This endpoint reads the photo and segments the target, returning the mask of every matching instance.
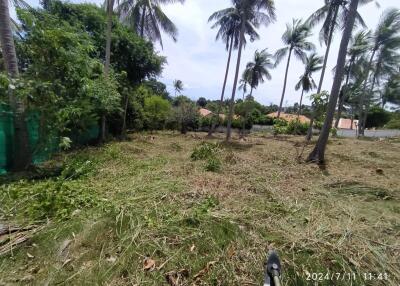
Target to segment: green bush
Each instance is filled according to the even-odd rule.
[[[377,127],[382,127],[386,124],[391,120],[391,113],[380,107],[374,106],[369,110],[366,123],[366,128]]]
[[[195,161],[198,160],[202,160],[207,159],[211,157],[215,157],[219,150],[219,145],[206,142],[204,142],[199,145],[200,146],[195,147],[191,155],[191,159]]]
[[[400,129],[400,118],[395,118],[391,120],[384,126],[384,127],[388,129]]]
[[[274,133],[277,134],[301,135],[306,135],[309,127],[309,123],[302,123],[300,122],[301,121],[295,120],[288,122],[282,119],[275,119],[274,122]]]
[[[216,172],[220,171],[222,164],[220,160],[216,157],[214,156],[210,156],[207,160],[207,162],[205,166],[205,170],[208,171],[212,172]]]
[[[274,119],[265,115],[261,115],[260,117],[254,119],[254,124],[259,125],[269,126],[274,125]]]

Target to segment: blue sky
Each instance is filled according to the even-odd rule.
[[[208,18],[213,12],[231,6],[230,0],[186,0],[185,5],[177,4],[165,6],[165,12],[177,26],[179,30],[178,43],[173,42],[165,34],[163,38],[164,49],[155,45],[160,54],[166,56],[168,61],[160,80],[166,84],[169,90],[173,94],[172,82],[175,78],[183,81],[185,89],[183,93],[193,99],[204,97],[210,99],[219,99],[227,60],[227,54],[224,43],[215,41],[216,31],[211,29],[211,24],[207,22]],[[306,19],[314,11],[323,5],[323,0],[275,0],[277,12],[277,22],[259,30],[261,40],[248,44],[242,55],[241,71],[252,58],[255,50],[260,50],[266,48],[272,53],[282,47],[281,36],[285,29],[286,23],[291,22],[293,18],[301,18]],[[285,67],[285,60],[276,69],[272,70],[272,80],[266,82],[253,92],[257,101],[267,105],[271,103],[278,104],[281,96]],[[393,7],[400,8],[400,0],[378,0],[380,8],[373,3],[359,7],[359,12],[363,17],[369,28],[374,28],[378,22],[381,15],[386,8]],[[293,58],[288,77],[288,85],[284,103],[289,105],[299,101],[300,91],[295,91],[294,87],[303,71],[303,63]],[[336,58],[340,41],[340,33],[336,33],[329,60],[323,89],[330,91],[333,77],[332,69],[336,64]],[[236,51],[233,55],[226,96],[231,97],[236,57]],[[317,46],[317,52],[322,56],[325,51],[325,46],[321,46],[318,39],[319,27],[317,27],[311,39]],[[86,1],[75,1],[70,2],[85,2],[101,4],[102,0]],[[38,1],[27,1],[36,7]],[[314,78],[318,83],[319,73],[315,73]]]

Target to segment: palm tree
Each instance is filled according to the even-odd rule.
[[[373,91],[376,80],[381,70],[383,62],[379,61],[386,58],[386,60],[394,55],[400,46],[400,38],[399,34],[400,26],[400,10],[393,8],[385,11],[380,20],[377,27],[372,36],[372,50],[369,62],[366,76],[363,87],[363,95],[360,99],[359,108],[360,113],[359,116],[359,135],[363,137],[366,118],[368,111],[369,101],[368,97],[372,96]],[[370,92],[367,92],[367,87],[370,75],[376,55],[378,55],[378,60],[376,61],[375,70],[371,84]]]
[[[184,90],[183,83],[181,80],[174,80],[173,84],[175,91],[175,96],[177,96],[178,92],[180,95],[183,90]]]
[[[176,42],[177,40],[178,30],[175,25],[162,10],[161,4],[171,4],[179,2],[183,4],[186,0],[124,0],[119,6],[120,15],[122,20],[134,30],[139,35],[143,38],[146,38],[153,42],[159,42],[162,48],[163,46],[161,30],[171,37]]]
[[[348,61],[345,67],[346,75],[346,79],[344,85],[342,86],[338,101],[338,110],[336,119],[335,124],[335,128],[338,128],[339,121],[343,110],[343,106],[349,95],[350,88],[349,83],[355,65],[358,60],[363,57],[370,47],[370,42],[369,44],[370,36],[370,32],[365,30],[359,32],[352,37],[351,42],[351,46],[348,50]],[[359,64],[364,61],[358,61]]]
[[[246,25],[247,23],[251,23],[256,29],[261,25],[267,25],[272,22],[276,19],[275,11],[275,7],[274,0],[233,0],[234,7],[239,11],[240,19],[240,33],[238,51],[237,61],[234,81],[233,86],[231,99],[229,105],[229,110],[227,128],[226,140],[229,141],[231,137],[231,127],[233,115],[234,107],[234,103],[237,87],[238,82],[241,59],[242,50],[245,39]],[[264,9],[266,13],[262,12]]]
[[[383,109],[388,102],[393,104],[400,105],[400,78],[399,74],[394,74],[389,77],[384,86],[382,91],[381,98],[382,103],[382,107]]]
[[[312,152],[308,155],[307,161],[312,161],[318,163],[324,163],[326,146],[328,141],[329,135],[331,128],[335,110],[342,81],[345,70],[344,71],[348,45],[350,40],[357,15],[357,11],[359,0],[351,0],[349,11],[346,22],[341,42],[337,61],[336,70],[328,105],[327,110],[326,117],[320,135],[316,144]]]
[[[322,67],[323,58],[318,56],[316,53],[312,53],[311,55],[306,58],[305,69],[305,70],[298,83],[296,84],[295,89],[296,91],[300,89],[301,87],[302,91],[299,106],[298,114],[298,118],[300,116],[302,107],[302,103],[304,92],[308,92],[315,88],[317,88],[316,84],[312,76],[313,73],[318,71],[323,68]]]
[[[237,49],[239,44],[240,34],[240,14],[236,7],[231,7],[216,12],[211,15],[208,20],[209,22],[216,21],[211,28],[219,28],[216,36],[216,40],[222,39],[225,44],[228,51],[228,57],[225,74],[220,100],[215,118],[212,119],[212,125],[207,136],[211,136],[215,130],[216,126],[222,107],[230,65],[232,52],[232,48]],[[248,20],[246,24],[246,29],[245,33],[250,36],[250,41],[253,41],[260,38],[254,27]]]
[[[15,143],[13,153],[13,157],[12,166],[13,170],[20,171],[25,169],[31,163],[31,154],[29,146],[29,140],[27,126],[25,118],[25,112],[26,106],[24,100],[16,96],[15,97],[14,89],[10,83],[9,94],[9,99],[11,107],[14,113],[14,133]],[[18,65],[13,36],[11,20],[9,12],[8,0],[0,0],[0,41],[5,68],[11,80],[19,77]]]
[[[349,1],[347,0],[324,0],[325,2],[324,6],[320,8],[311,15],[307,21],[311,27],[313,27],[323,21],[323,25],[320,34],[320,40],[324,42],[327,46],[324,58],[323,68],[322,69],[319,83],[317,93],[321,92],[323,82],[332,41],[334,32],[339,28],[344,26],[347,18],[349,14],[349,10],[347,5]],[[366,27],[365,23],[359,13],[357,11],[356,18],[356,23],[362,25],[360,26]],[[363,4],[373,1],[371,0],[360,0],[359,3]]]
[[[247,79],[250,86],[250,96],[252,96],[253,90],[257,88],[260,83],[264,83],[265,79],[271,80],[271,75],[268,69],[275,67],[272,61],[273,56],[265,49],[260,52],[257,50],[255,52],[253,61],[249,62],[246,66],[243,77]]]
[[[282,36],[282,40],[285,45],[285,47],[278,50],[275,55],[276,61],[276,65],[278,65],[284,57],[288,54],[286,69],[282,94],[279,108],[277,117],[279,118],[282,110],[282,107],[285,94],[286,91],[287,79],[290,63],[292,52],[299,59],[303,62],[307,61],[306,60],[306,51],[311,51],[315,49],[315,45],[312,43],[307,41],[307,37],[311,36],[311,31],[310,27],[307,23],[303,23],[302,20],[293,19],[292,25],[286,24],[286,30]]]
[[[110,64],[111,52],[112,30],[112,25],[114,6],[114,0],[107,0],[105,1],[107,17],[106,38],[105,62],[104,67],[104,72],[105,80],[109,80]],[[104,113],[101,117],[101,121],[100,142],[104,142],[106,138],[106,116]]]

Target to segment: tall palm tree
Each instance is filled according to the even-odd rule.
[[[161,6],[165,4],[181,3],[183,4],[186,0],[124,0],[119,6],[120,15],[122,20],[132,28],[139,35],[143,38],[146,38],[153,42],[159,42],[162,48],[163,46],[161,30],[172,38],[176,42],[177,40],[178,30],[174,23],[173,23],[163,11]]]
[[[232,0],[235,8],[239,11],[240,17],[240,34],[236,67],[235,76],[233,86],[231,99],[229,105],[229,109],[226,139],[228,142],[231,138],[231,129],[234,107],[234,103],[237,87],[238,82],[241,59],[242,50],[245,40],[246,24],[249,22],[256,28],[260,27],[260,25],[267,25],[272,22],[276,20],[274,0]]]
[[[384,86],[382,90],[381,99],[382,103],[382,107],[383,109],[388,102],[393,104],[400,105],[400,75],[398,74],[394,74],[389,77]]]
[[[299,117],[301,113],[302,105],[303,98],[304,92],[308,92],[312,90],[317,87],[315,82],[312,76],[312,74],[322,69],[323,58],[319,56],[315,53],[310,54],[306,59],[305,66],[305,70],[298,83],[296,84],[295,89],[296,91],[300,89],[301,87],[302,91],[299,105],[298,116]]]
[[[287,81],[288,74],[292,52],[299,59],[303,62],[307,61],[306,60],[306,51],[311,51],[315,49],[315,45],[312,43],[307,41],[307,38],[311,36],[311,30],[309,25],[301,20],[293,19],[292,25],[288,24],[286,26],[286,30],[283,35],[282,40],[285,45],[285,47],[278,50],[275,55],[276,61],[277,66],[287,54],[288,54],[282,94],[277,117],[279,118],[282,110],[283,101],[285,96]]]
[[[339,121],[341,117],[342,112],[344,103],[349,95],[350,88],[349,83],[351,77],[353,72],[354,67],[358,60],[366,54],[370,47],[370,42],[369,44],[370,36],[370,32],[364,30],[360,31],[354,35],[351,40],[351,45],[348,51],[348,61],[345,67],[346,79],[344,85],[342,86],[338,101],[338,109],[337,116],[335,122],[335,128],[338,128]],[[359,64],[363,62],[362,60]]]
[[[25,169],[31,163],[31,154],[29,146],[29,139],[27,126],[25,118],[25,110],[26,108],[25,101],[15,95],[14,89],[10,83],[9,94],[9,99],[11,107],[14,113],[14,145],[12,166],[13,170],[20,171]],[[6,70],[11,80],[19,77],[18,65],[12,30],[12,25],[9,11],[8,0],[0,0],[0,42]]]
[[[328,104],[326,116],[320,135],[316,144],[314,148],[307,158],[307,161],[312,161],[318,163],[324,163],[325,157],[325,152],[330,132],[338,98],[343,77],[345,70],[345,65],[348,45],[350,40],[357,15],[357,11],[359,0],[351,0],[351,1],[341,42],[338,56],[335,75],[334,80],[332,87]]]
[[[211,28],[219,28],[216,36],[216,40],[222,39],[225,44],[228,51],[228,57],[225,74],[221,95],[220,102],[219,102],[216,116],[212,120],[212,125],[207,136],[211,136],[215,130],[224,99],[225,92],[230,65],[232,52],[232,49],[237,49],[239,44],[240,34],[240,14],[236,7],[231,7],[216,12],[211,15],[208,20],[210,22],[216,21]],[[250,41],[253,41],[260,38],[254,27],[248,20],[246,24],[246,29],[245,33],[250,36]]]
[[[271,75],[268,69],[274,68],[274,64],[272,61],[273,55],[268,52],[267,49],[260,51],[255,51],[254,57],[253,61],[247,63],[246,68],[244,72],[243,78],[247,78],[249,83],[250,89],[250,96],[252,96],[253,90],[258,87],[260,83],[264,83],[265,79],[271,80]]]
[[[173,84],[175,91],[175,96],[177,96],[178,92],[180,95],[183,90],[184,90],[183,83],[181,80],[174,80]]]
[[[326,69],[328,59],[333,38],[334,32],[340,28],[344,27],[347,18],[349,14],[348,0],[324,0],[325,4],[311,15],[307,21],[312,28],[323,21],[323,25],[320,34],[320,40],[324,42],[327,47],[325,53],[323,66],[318,86],[317,93],[320,93],[321,91]],[[366,26],[360,14],[357,11],[356,18],[356,23],[366,28]],[[360,0],[359,3],[361,4],[365,4],[373,0]]]
[[[105,80],[109,80],[110,66],[111,51],[112,31],[112,23],[114,11],[114,4],[115,4],[114,0],[106,0],[105,3],[107,17],[106,36],[105,62],[104,67],[104,72]],[[104,142],[106,138],[106,116],[104,113],[101,117],[100,140],[102,142]]]
[[[372,50],[369,61],[367,73],[363,87],[363,95],[360,99],[359,108],[360,113],[359,116],[359,135],[364,136],[364,130],[369,103],[369,98],[372,94],[376,79],[380,71],[381,65],[384,62],[379,62],[379,57],[377,63],[371,84],[370,92],[367,92],[367,87],[370,79],[370,75],[376,55],[383,55],[389,52],[396,53],[396,49],[400,48],[400,37],[399,33],[400,29],[400,10],[393,8],[385,11],[382,16],[372,36]]]

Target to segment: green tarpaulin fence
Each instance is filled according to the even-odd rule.
[[[46,138],[40,138],[40,113],[36,111],[28,112],[27,117],[26,117],[29,136],[29,142],[32,155],[32,163],[37,164],[43,162],[49,159],[51,155],[59,151],[59,137],[53,136]],[[0,105],[0,174],[6,173],[11,164],[13,155],[14,137],[13,114],[8,105]],[[94,126],[89,128],[84,132],[72,132],[69,136],[74,145],[85,145],[92,141],[96,140],[99,134],[99,126]]]

